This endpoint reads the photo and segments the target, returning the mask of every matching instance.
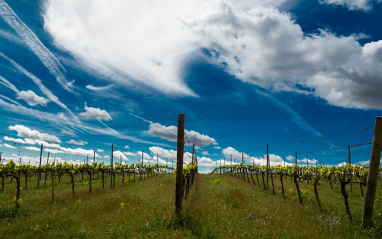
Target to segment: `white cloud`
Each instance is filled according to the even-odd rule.
[[[55,136],[50,134],[44,133],[40,133],[39,131],[35,130],[33,130],[25,126],[21,125],[15,125],[9,127],[9,130],[14,130],[18,132],[17,136],[26,138],[31,139],[40,140],[44,140],[53,142],[57,143],[61,143],[61,141]]]
[[[61,150],[48,148],[44,148],[45,153],[46,152],[49,152],[53,154],[61,153],[65,153]]]
[[[84,146],[82,145],[88,144],[88,143],[82,140],[74,141],[76,140],[71,139],[70,141],[66,141],[66,143],[70,144],[79,145]]]
[[[129,149],[131,148],[127,145],[123,148],[125,149]]]
[[[97,108],[89,107],[85,106],[85,108],[83,108],[87,111],[85,112],[80,113],[80,115],[84,116],[90,119],[105,120],[110,120],[113,118],[104,110],[99,109],[101,108]]]
[[[138,153],[128,152],[124,152],[125,155],[132,156],[138,156]]]
[[[98,87],[91,85],[87,85],[86,88],[94,91],[103,91],[108,90],[114,86],[114,84],[109,84],[109,85]]]
[[[361,10],[368,11],[372,9],[372,1],[368,0],[320,0],[320,3],[330,4],[337,5],[341,5],[346,7],[350,9],[348,10]]]
[[[20,91],[19,90],[17,99],[22,99],[27,102],[30,106],[34,106],[38,104],[45,106],[46,106],[49,101],[48,99],[39,96],[33,91],[29,90],[27,91]]]
[[[43,64],[56,79],[58,83],[62,85],[66,90],[71,91],[73,87],[72,82],[68,82],[66,78],[66,71],[59,61],[57,59],[42,43],[39,39],[26,25],[15,13],[4,1],[0,1],[0,15],[9,26],[15,30],[19,37],[23,40],[26,45],[40,60]]]
[[[213,146],[214,149],[221,149],[221,147],[219,146]]]
[[[156,123],[150,122],[149,129],[147,133],[153,136],[159,137],[170,141],[175,142],[177,141],[177,126],[164,126],[158,123]],[[192,130],[190,131],[185,129],[185,139],[184,137],[185,143],[186,143],[190,145],[195,144],[196,146],[200,146],[203,147],[212,144],[216,144],[216,140],[206,135],[204,135]]]
[[[204,151],[200,154],[207,156],[210,154],[206,151]]]
[[[152,159],[152,157],[146,153],[144,151],[143,154],[143,158],[146,159]],[[142,157],[142,151],[138,151],[136,155]]]
[[[12,138],[7,136],[4,136],[4,140],[8,141],[12,141],[17,143],[26,144],[35,144],[37,143],[33,140],[29,139]]]
[[[176,159],[177,157],[177,151],[175,150],[167,150],[160,147],[154,146],[150,147],[149,146],[149,150],[155,155],[157,155],[163,158],[167,158]]]
[[[114,150],[113,155],[116,159],[128,160],[128,159],[124,153],[120,151],[115,151]]]
[[[68,130],[62,130],[61,133],[73,136],[73,137],[77,135],[73,132]]]
[[[285,160],[292,161],[294,162],[295,160],[295,156],[289,155],[285,158],[287,159]]]
[[[97,149],[97,152],[103,152],[105,151],[101,149]]]
[[[26,148],[24,149],[35,151],[41,151],[41,148],[40,148],[33,146],[28,146],[23,148]]]
[[[11,83],[6,79],[4,77],[0,76],[0,84],[1,84],[7,87],[17,93],[19,93],[18,89]]]
[[[78,118],[74,115],[72,111],[70,111],[68,107],[59,100],[57,96],[56,96],[42,83],[41,79],[38,78],[34,75],[25,69],[20,65],[11,59],[9,58],[1,52],[0,51],[0,56],[1,56],[6,59],[17,69],[23,74],[27,76],[29,78],[39,87],[40,91],[48,97],[50,101],[54,102],[55,103],[64,109],[72,115],[74,121],[79,122]]]
[[[5,147],[15,149],[16,147],[12,145],[5,143],[4,142],[3,147]]]
[[[283,166],[284,164],[284,160],[281,156],[272,154],[269,154],[269,159],[271,167],[272,166],[281,165]],[[248,159],[247,162],[248,163],[252,164],[253,162],[257,165],[266,165],[267,163],[267,155],[262,156],[264,157],[251,157],[251,159]],[[294,165],[291,163],[285,162],[285,165]]]
[[[74,154],[82,155],[87,156],[94,156],[94,152],[93,150],[89,150],[80,148],[72,149],[73,148],[60,147],[60,149],[63,153]],[[96,153],[95,154],[96,157],[100,157],[101,156]]]
[[[325,100],[330,104],[342,107],[370,109],[381,109],[382,95],[379,90],[382,86],[382,60],[365,53],[371,48],[382,49],[378,42],[372,42],[362,47],[358,42],[360,35],[340,36],[324,31],[316,34],[306,35],[289,14],[271,7],[278,6],[285,1],[207,1],[197,0],[190,2],[169,0],[148,4],[138,0],[126,1],[118,0],[113,4],[100,0],[91,0],[92,8],[88,9],[89,1],[53,0],[47,2],[44,18],[45,27],[58,45],[68,51],[81,62],[95,71],[105,75],[113,81],[129,87],[134,86],[142,90],[141,84],[150,86],[169,94],[194,95],[182,78],[185,73],[183,68],[190,56],[201,49],[207,49],[211,56],[207,60],[222,67],[237,79],[269,89],[308,93]],[[327,0],[326,2],[345,4],[349,7],[367,9],[369,0]],[[297,85],[304,86],[306,90],[301,91]],[[83,14],[85,7],[87,14]]]
[[[228,159],[230,159],[231,154],[232,156],[232,158],[236,160],[242,160],[242,155],[245,158],[249,158],[250,156],[244,153],[243,154],[232,147],[228,147],[222,150],[222,154]]]

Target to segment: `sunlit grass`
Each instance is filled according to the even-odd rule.
[[[338,184],[332,190],[328,183],[320,182],[319,191],[323,213],[319,210],[315,197],[312,183],[300,182],[300,188],[307,192],[302,206],[295,195],[296,188],[290,178],[284,178],[286,200],[281,195],[280,177],[274,178],[276,194],[272,194],[271,183],[269,183],[269,191],[264,190],[262,186],[226,175],[213,174],[215,175],[198,175],[188,198],[184,203],[182,216],[177,218],[174,213],[175,175],[164,175],[147,178],[140,182],[138,174],[135,183],[126,181],[122,186],[122,176],[117,176],[115,189],[110,187],[110,177],[105,178],[105,188],[102,190],[102,178],[94,179],[91,194],[89,192],[87,177],[76,176],[75,191],[73,196],[69,177],[64,176],[59,184],[55,178],[55,200],[52,204],[50,177],[44,187],[44,179],[37,190],[37,178],[29,178],[28,189],[21,189],[22,206],[18,212],[14,207],[15,181],[10,185],[10,179],[7,179],[4,192],[0,192],[0,238],[150,238],[357,238],[380,237],[382,222],[381,181],[377,193],[374,220],[379,228],[366,232],[360,227],[363,207],[363,199],[360,194],[359,186],[354,186],[352,194],[347,184],[350,208],[354,222],[350,222],[346,214],[342,195]],[[25,187],[23,178],[21,186]]]

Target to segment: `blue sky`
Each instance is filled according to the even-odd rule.
[[[242,150],[247,163],[264,164],[267,143],[272,164],[293,163],[296,151],[301,164],[318,162],[327,165],[337,165],[348,160],[348,145],[364,145],[351,148],[353,163],[366,164],[369,159],[375,117],[382,114],[382,1],[360,0],[288,0],[254,1],[248,0],[204,1],[200,0],[188,1],[170,0],[156,1],[90,0],[86,1],[56,0],[31,2],[0,0],[0,124],[0,151],[4,160],[17,159],[34,164],[38,162],[40,143],[44,145],[44,156],[74,162],[82,162],[88,156],[93,157],[95,150],[97,162],[110,163],[111,145],[115,146],[115,157],[127,163],[136,163],[144,151],[145,163],[172,161],[176,155],[176,129],[178,113],[186,113],[187,143],[185,161],[189,162],[194,143],[202,172],[207,172],[215,164],[219,164],[232,155],[234,162],[241,162]]]

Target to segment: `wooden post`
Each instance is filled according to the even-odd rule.
[[[267,176],[267,189],[268,191],[269,181],[269,174],[268,170],[269,164],[269,146],[267,143],[267,168],[266,172]]]
[[[38,172],[38,183],[37,187],[39,188],[39,186],[41,178],[41,166],[42,156],[43,144],[41,144],[40,154],[40,158]]]
[[[195,150],[194,152],[195,144],[193,144],[192,158],[192,165],[194,162],[194,154]]]
[[[307,167],[308,169],[308,163],[307,154],[306,157]]]
[[[142,150],[142,158],[141,162],[142,166],[141,164],[140,177],[140,181],[142,178],[143,164],[144,153]]]
[[[297,160],[297,152],[296,150],[295,163],[296,167],[298,165]]]
[[[348,158],[348,162],[351,166],[351,152],[350,145],[348,145],[348,151],[349,153]],[[350,183],[350,191],[352,194],[352,183]],[[352,181],[352,172],[350,172],[350,181]]]
[[[374,207],[378,176],[381,156],[382,142],[382,117],[376,117],[374,131],[372,147],[370,162],[369,172],[368,173],[367,184],[365,200],[364,208],[363,223],[363,227],[367,227],[367,228],[372,226],[372,216]]]
[[[2,162],[2,152],[0,152],[0,165]]]
[[[242,164],[243,164],[242,168],[243,166],[242,170],[242,174],[243,180],[245,180],[244,169],[244,159],[243,150],[242,152]]]
[[[50,152],[48,152],[47,163],[48,165],[49,163],[49,158]]]
[[[182,209],[182,201],[183,181],[183,175],[182,173],[183,169],[183,165],[184,143],[184,132],[185,118],[185,114],[179,114],[178,117],[178,125],[177,146],[177,167],[176,182],[175,203],[175,214],[178,215]]]
[[[111,173],[110,171],[111,181],[111,187],[113,187],[113,145],[112,143],[111,158],[111,171],[110,169]]]

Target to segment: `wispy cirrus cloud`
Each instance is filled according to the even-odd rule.
[[[73,86],[73,82],[68,82],[66,78],[66,71],[58,60],[42,43],[39,39],[27,26],[4,1],[5,0],[0,0],[0,15],[3,19],[9,26],[15,30],[18,35],[25,43],[29,48],[40,60],[44,65],[56,79],[58,83],[62,85],[64,89],[72,92]]]
[[[368,11],[372,9],[373,7],[373,1],[371,0],[320,0],[319,2],[322,4],[343,5],[342,6],[346,7],[350,10],[357,10]]]

